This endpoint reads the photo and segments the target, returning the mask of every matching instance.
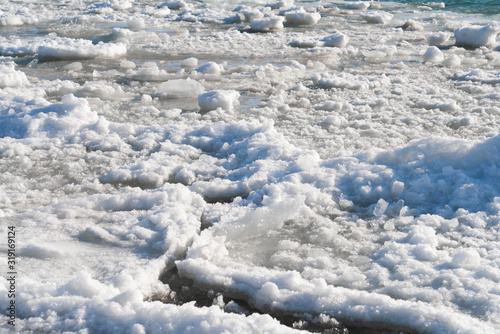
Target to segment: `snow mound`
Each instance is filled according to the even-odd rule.
[[[284,19],[283,17],[275,16],[271,17],[260,19],[252,20],[250,29],[253,31],[258,32],[270,32],[279,31],[284,29],[284,24],[283,26]]]
[[[211,91],[198,95],[198,101],[201,112],[205,112],[221,108],[224,110],[233,110],[235,106],[237,106],[240,95],[237,91],[231,90],[226,91],[220,90],[214,90],[216,91]]]
[[[441,50],[440,50],[435,46],[430,46],[425,52],[423,55],[423,61],[426,62],[439,63],[443,61],[444,60],[444,56]]]
[[[429,45],[436,46],[442,45],[446,43],[450,39],[451,35],[450,33],[446,32],[436,32],[438,33],[434,33],[426,35],[425,37]]]
[[[11,62],[12,63],[0,64],[0,88],[13,87],[24,87],[30,84],[24,72],[15,70],[15,64]]]
[[[189,78],[185,79],[178,79],[168,80],[167,82],[163,83],[158,86],[157,90],[160,95],[172,98],[195,97],[202,93],[206,90],[203,85],[192,79]]]
[[[222,66],[214,62],[209,62],[203,65],[202,65],[195,69],[195,72],[201,74],[207,74],[216,75],[220,75],[223,69]]]
[[[92,44],[93,41],[81,39],[60,38],[56,38],[46,42],[38,47],[38,58],[41,60],[62,60],[75,59],[118,58],[124,56],[127,51],[126,45],[122,43],[104,43]]]
[[[370,6],[370,2],[366,1],[357,1],[359,2],[355,2],[346,4],[346,9],[361,10],[367,10]]]
[[[322,43],[323,42],[324,46],[333,47],[344,47],[346,46],[348,42],[348,38],[345,34],[338,32],[334,32],[334,33],[321,39]]]
[[[299,9],[287,12],[285,15],[285,23],[290,26],[309,25],[314,25],[320,20],[321,16],[318,12],[310,13],[306,12],[301,6]]]
[[[477,48],[483,46],[492,46],[496,43],[496,39],[497,35],[500,31],[500,26],[496,24],[489,24],[485,26],[468,26],[456,29],[455,29],[454,33],[456,40],[456,45],[469,48]]]
[[[393,16],[391,13],[380,11],[375,11],[370,13],[369,13],[361,15],[361,16],[367,23],[374,24],[386,24],[391,20]]]

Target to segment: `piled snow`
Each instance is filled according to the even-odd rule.
[[[454,33],[456,41],[456,45],[471,48],[477,48],[483,46],[494,46],[496,43],[496,37],[500,30],[500,26],[496,24],[491,24],[484,26],[468,26],[456,29],[455,29]]]
[[[310,13],[306,12],[301,6],[300,8],[295,10],[287,11],[285,15],[285,20],[286,24],[291,26],[302,25],[314,25],[320,20],[321,16],[318,12]]]
[[[15,70],[15,64],[11,62],[12,63],[0,63],[0,88],[13,87],[20,87],[27,86],[30,84],[25,74],[23,72]]]
[[[195,69],[195,73],[196,72],[200,74],[205,74],[220,75],[223,69],[222,66],[214,62],[209,62]]]
[[[231,90],[227,91],[218,90],[214,91],[211,91],[198,95],[198,103],[202,112],[204,112],[221,108],[224,110],[233,110],[235,106],[237,106],[240,95],[237,91]]]

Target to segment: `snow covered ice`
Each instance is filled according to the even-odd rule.
[[[44,0],[0,3],[0,218],[2,266],[0,302],[5,311],[14,299],[16,307],[15,331],[30,333],[260,333],[343,332],[361,327],[377,332],[442,333],[500,333],[500,59],[498,15],[468,14],[449,11],[444,3],[409,4],[359,1],[160,1],[122,0],[53,2]],[[8,297],[12,284],[7,273],[9,227],[16,229],[16,270],[15,297]],[[1,332],[11,329],[8,312],[2,312]]]

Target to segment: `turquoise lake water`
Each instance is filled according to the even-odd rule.
[[[446,9],[459,12],[466,13],[474,13],[490,15],[500,14],[500,0],[446,0],[438,1],[440,0],[428,1],[402,0],[396,2],[418,5],[422,5],[431,2],[442,2],[446,4]]]

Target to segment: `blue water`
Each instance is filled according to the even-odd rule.
[[[463,13],[473,13],[489,15],[493,15],[500,14],[500,0],[431,0],[427,1],[405,0],[391,0],[391,1],[410,4],[419,5],[424,5],[430,2],[442,2],[446,4],[446,8],[444,9]]]

